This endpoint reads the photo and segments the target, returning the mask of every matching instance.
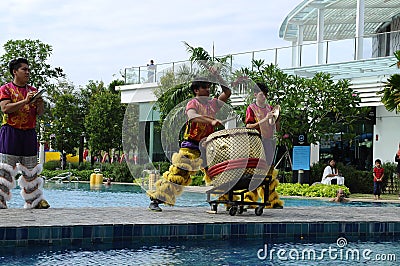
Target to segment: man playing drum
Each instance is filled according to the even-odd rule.
[[[151,201],[149,209],[153,211],[163,211],[158,205],[162,203],[170,205],[175,205],[176,197],[182,193],[183,187],[189,185],[192,181],[191,176],[197,173],[201,168],[202,162],[199,144],[201,140],[213,133],[215,127],[221,125],[221,121],[215,118],[216,114],[231,95],[231,90],[226,86],[221,84],[222,92],[218,98],[209,98],[210,90],[212,83],[207,81],[198,79],[193,81],[190,87],[195,97],[188,102],[186,106],[186,114],[188,119],[186,126],[184,137],[180,150],[172,156],[172,164],[169,169],[163,174],[163,178],[156,183],[156,191],[148,191]]]

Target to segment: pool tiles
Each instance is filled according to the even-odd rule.
[[[120,241],[155,241],[197,239],[234,239],[245,238],[249,239],[262,238],[271,242],[297,242],[301,241],[314,242],[328,242],[333,241],[340,237],[345,237],[351,241],[370,241],[382,239],[398,239],[400,235],[400,222],[317,222],[313,223],[216,223],[170,224],[117,224],[66,226],[43,226],[21,227],[0,227],[0,246],[7,246],[48,245],[94,243],[110,243]]]

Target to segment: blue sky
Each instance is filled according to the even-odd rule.
[[[216,55],[221,55],[291,45],[278,37],[279,27],[288,13],[303,0],[288,0],[272,1],[261,0],[243,1],[236,0],[226,1],[205,0],[201,1],[175,0],[162,1],[150,0],[142,1],[120,0],[88,0],[84,1],[72,0],[65,1],[57,0],[20,0],[18,1],[0,1],[0,21],[1,29],[0,40],[1,48],[0,53],[4,52],[2,48],[5,42],[11,39],[38,39],[52,46],[54,51],[50,61],[51,66],[63,68],[68,78],[75,86],[87,84],[88,80],[101,80],[107,83],[119,76],[119,70],[128,67],[146,65],[151,58],[157,63],[163,63],[188,59],[188,55],[182,42],[186,41],[193,46],[200,46],[211,52],[214,43]]]

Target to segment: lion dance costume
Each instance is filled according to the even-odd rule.
[[[19,176],[18,183],[21,189],[21,195],[25,202],[24,208],[46,208],[50,207],[44,198],[42,189],[43,179],[38,176],[42,170],[42,165],[37,163],[37,136],[35,131],[37,110],[35,103],[30,103],[25,105],[17,111],[3,115],[3,123],[0,130],[0,208],[7,208],[7,202],[12,198],[11,190],[16,187],[16,177]],[[12,83],[7,83],[0,88],[0,101],[5,100],[9,100],[13,103],[24,100],[28,91],[38,91],[34,87],[27,85],[23,87],[19,87]]]
[[[174,205],[177,197],[183,192],[183,186],[191,185],[190,184],[192,180],[190,176],[197,173],[202,168],[203,160],[201,157],[200,146],[199,144],[202,139],[214,132],[214,128],[211,124],[199,123],[191,121],[187,121],[185,131],[184,140],[181,144],[180,150],[172,156],[172,164],[169,169],[163,174],[163,178],[156,182],[156,191],[149,191],[148,194],[153,202]],[[215,115],[221,107],[221,103],[218,102],[218,99],[202,99],[194,98],[187,103],[186,108],[186,112],[190,109],[194,109],[199,115],[211,117],[215,117]]]

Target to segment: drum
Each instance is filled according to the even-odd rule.
[[[245,189],[253,175],[262,176],[266,176],[268,169],[261,137],[260,133],[256,129],[238,128],[228,129],[215,132],[209,135],[202,145],[205,147],[208,168],[207,172],[212,181],[212,185],[217,186],[221,186],[238,189]],[[242,177],[249,179],[248,182],[239,182]],[[243,184],[238,186],[239,183]]]

